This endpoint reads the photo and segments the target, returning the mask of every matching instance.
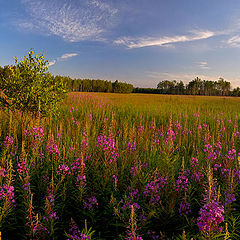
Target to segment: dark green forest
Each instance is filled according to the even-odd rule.
[[[57,75],[56,76],[50,75],[52,76],[47,76],[52,78],[53,82],[59,81],[60,82],[64,82],[68,91],[87,92],[99,92],[120,93],[132,93],[134,88],[132,84],[124,83],[117,80],[113,82],[107,80],[103,80],[81,79],[73,79],[67,76],[63,76]],[[5,79],[11,78],[12,72],[10,66],[6,66],[2,67],[0,65],[0,83]]]
[[[191,81],[187,84],[184,84],[183,81],[169,80],[164,80],[159,82],[156,88],[136,88],[131,84],[124,82],[119,82],[117,79],[113,82],[108,80],[92,79],[81,79],[71,78],[67,76],[63,76],[57,75],[55,76],[51,75],[52,79],[56,81],[60,81],[64,82],[68,90],[68,91],[79,92],[97,92],[120,93],[135,93],[158,94],[188,95],[220,96],[240,96],[240,87],[232,88],[231,83],[221,78],[215,81],[203,80],[197,77]],[[10,66],[0,67],[0,81],[7,78],[11,77],[11,73]]]
[[[230,82],[226,81],[222,78],[220,78],[216,81],[202,80],[200,78],[196,77],[196,78],[188,83],[189,84],[184,84],[183,81],[179,81],[173,80],[174,81],[165,80],[158,83],[157,88],[135,88],[134,91],[136,93],[144,93],[163,94],[186,95],[193,95],[216,96],[240,96],[240,89],[239,87],[233,88],[232,87]]]

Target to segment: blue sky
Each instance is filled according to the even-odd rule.
[[[216,80],[221,77],[231,82],[233,86],[240,86],[240,0],[234,0],[134,0],[4,0],[0,0],[0,65],[2,66],[14,63],[13,56],[22,57],[27,54],[29,49],[33,48],[36,53],[44,52],[50,64],[49,70],[54,74],[59,74],[79,78],[88,78],[126,81],[137,87],[155,87],[160,80],[182,80],[186,83],[197,76],[203,79]]]

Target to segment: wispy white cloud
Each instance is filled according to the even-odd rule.
[[[224,35],[228,36],[228,39],[223,41],[223,42],[225,45],[225,47],[234,47],[239,48],[240,46],[240,37],[239,33],[240,29],[240,23],[239,16],[238,18],[234,20],[229,28],[224,30]]]
[[[137,37],[125,36],[117,39],[113,42],[118,45],[123,45],[129,48],[140,48],[153,46],[168,47],[175,47],[177,43],[189,42],[201,40],[210,38],[215,36],[222,37],[220,41],[225,44],[223,45],[217,42],[218,47],[228,47],[228,46],[240,48],[240,37],[239,33],[240,29],[240,21],[239,19],[233,23],[231,23],[229,27],[224,28],[220,30],[219,29],[211,30],[192,30],[185,34],[179,35],[166,36],[154,37],[144,37],[135,38]],[[225,40],[222,41],[223,37]],[[204,66],[201,67],[204,68]]]
[[[24,21],[20,21],[22,22],[18,23],[18,26],[22,29],[26,29],[33,30],[34,28],[34,24],[32,22]]]
[[[239,35],[235,35],[237,36],[234,36],[227,40],[227,44],[233,47],[238,47],[239,49],[240,45],[240,36]]]
[[[61,60],[70,58],[78,55],[77,53],[67,53],[69,54],[64,54],[58,59],[60,60],[61,58]]]
[[[131,48],[138,48],[154,46],[162,46],[160,47],[168,46],[175,43],[186,42],[194,41],[198,40],[205,39],[212,37],[216,35],[214,32],[206,30],[202,31],[192,31],[191,34],[187,35],[181,35],[173,36],[171,37],[167,36],[156,38],[142,37],[144,38],[132,38],[126,37],[120,38],[114,41],[115,44],[128,46],[126,47]]]
[[[204,69],[210,69],[210,67],[209,67],[207,62],[205,61],[201,61],[203,62],[197,62],[199,68]]]
[[[53,60],[48,63],[48,67],[54,65],[56,62],[56,60]]]
[[[87,39],[96,40],[101,40],[102,38],[101,34],[105,32],[111,26],[114,21],[114,19],[118,12],[119,11],[110,5],[99,0],[86,0],[82,1],[66,0],[61,1],[57,0],[41,0],[43,1],[35,0],[22,0],[27,12],[31,16],[19,22],[18,27],[30,30],[36,29],[50,35],[56,35],[70,42],[76,42]]]
[[[107,11],[110,15],[114,15],[119,11],[115,8],[112,8],[110,5],[105,3],[101,1],[101,2],[97,0],[93,0],[89,2],[89,3],[98,8],[102,10],[103,11]]]
[[[48,65],[49,66],[51,66],[55,64],[59,61],[63,61],[76,56],[79,54],[75,53],[66,53],[68,54],[64,54],[60,57],[49,62]]]

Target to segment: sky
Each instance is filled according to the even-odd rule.
[[[156,87],[161,80],[182,80],[185,84],[197,77],[207,80],[218,80],[220,76],[232,83],[233,87],[240,86],[240,0],[234,0],[108,0],[0,0],[0,66],[14,64],[13,56],[21,59],[32,47],[36,54],[43,53],[49,62],[49,70],[54,76],[58,74],[78,78],[104,79],[113,81],[117,80],[130,83],[137,87]]]

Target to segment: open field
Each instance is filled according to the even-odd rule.
[[[0,212],[0,223],[3,239],[167,239],[240,239],[240,197],[239,193],[240,173],[239,157],[240,151],[240,99],[228,97],[176,96],[133,94],[83,93],[71,93],[61,106],[57,116],[37,119],[29,115],[9,112],[0,112],[1,145],[0,192],[1,207]]]

